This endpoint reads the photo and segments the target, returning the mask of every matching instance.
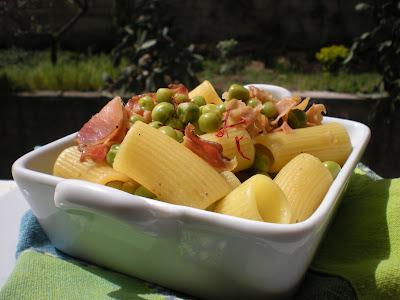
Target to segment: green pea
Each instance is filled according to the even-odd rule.
[[[178,130],[175,130],[177,137],[177,139],[176,140],[181,143],[182,142],[183,142],[184,133],[183,135],[182,131]]]
[[[252,168],[253,167],[256,170],[260,172],[268,172],[272,164],[272,160],[270,156],[266,152],[259,148],[256,148],[255,157]]]
[[[159,130],[164,134],[176,140],[177,140],[177,137],[176,132],[172,127],[168,126],[163,126],[158,129]]]
[[[217,105],[213,104],[207,104],[201,107],[200,106],[200,110],[201,114],[204,114],[210,112],[217,113],[221,117],[222,115],[220,111],[220,110]]]
[[[225,103],[220,103],[222,104],[218,104],[217,106],[221,114],[224,114],[222,113],[226,112],[226,108]]]
[[[198,122],[198,120],[196,120],[192,122],[192,124],[195,128],[194,134],[195,133],[197,135],[201,135],[205,133],[206,132],[204,132],[201,130],[200,130]]]
[[[150,126],[156,129],[160,128],[163,124],[161,122],[157,121],[153,121],[149,123]]]
[[[204,113],[199,117],[198,122],[200,130],[207,133],[211,132],[215,132],[219,127],[221,123],[221,118],[219,113],[211,112],[206,112],[208,113]]]
[[[333,161],[324,161],[323,163],[324,167],[326,167],[329,171],[334,179],[336,178],[341,169],[340,165],[337,163]]]
[[[252,98],[247,101],[247,105],[251,107],[255,107],[260,104],[261,104],[261,101],[256,98]]]
[[[161,103],[162,102],[172,102],[173,94],[171,90],[167,88],[159,88],[156,93],[156,98],[157,102]]]
[[[273,103],[268,101],[269,102],[265,102],[262,107],[261,112],[263,114],[268,118],[274,118],[278,116],[278,112],[274,104]]]
[[[184,124],[177,118],[173,117],[169,119],[168,119],[165,125],[169,126],[175,129],[182,129],[184,128]]]
[[[166,102],[162,102],[162,103],[157,104],[152,111],[152,120],[154,121],[158,121],[164,124],[174,113],[174,105],[170,103]]]
[[[302,128],[307,127],[307,117],[305,112],[299,109],[294,109],[290,111],[288,115],[288,121],[287,121],[290,127],[295,129],[298,128]]]
[[[185,94],[180,93],[176,93],[174,96],[174,99],[177,104],[184,103],[182,102],[187,102],[189,99],[187,95]]]
[[[199,107],[195,104],[191,102],[185,102],[180,104],[179,103],[177,110],[177,115],[180,121],[184,124],[186,124],[190,122],[198,119],[200,112]]]
[[[137,114],[132,114],[132,115],[129,120],[129,121],[131,124],[132,126],[135,122],[140,121],[144,122],[144,120],[143,116],[141,116]]]
[[[151,97],[149,96],[145,96],[141,98],[140,97],[139,102],[140,108],[143,110],[151,111],[154,107],[154,103]]]
[[[241,100],[245,102],[249,99],[249,92],[246,88],[241,85],[237,84],[232,84],[229,89],[228,92],[228,100],[235,99]]]
[[[206,102],[204,97],[202,96],[196,96],[192,98],[191,101],[192,102],[196,104],[196,105],[200,107],[207,104],[206,103]]]
[[[135,191],[134,194],[140,196],[153,199],[157,198],[157,196],[143,186],[139,186]]]
[[[120,146],[120,144],[113,144],[110,148],[106,156],[106,160],[108,164],[112,166],[116,155],[119,150]]]

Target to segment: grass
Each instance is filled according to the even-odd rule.
[[[67,52],[60,52],[59,59],[57,65],[52,65],[50,61],[50,53],[46,51],[29,52],[18,49],[0,50],[0,90],[15,91],[23,90],[27,91],[46,90],[69,90],[92,91],[100,90],[104,88],[103,74],[108,74],[115,79],[123,67],[117,69],[113,67],[111,55],[101,54],[89,56],[77,53]],[[381,79],[380,75],[376,73],[359,73],[355,74],[346,72],[334,74],[317,70],[307,72],[298,70],[302,68],[292,68],[288,66],[271,69],[265,68],[262,63],[252,62],[241,59],[237,61],[239,66],[236,71],[225,74],[220,74],[221,64],[207,59],[204,64],[204,70],[198,74],[200,80],[209,79],[220,92],[226,90],[231,83],[266,83],[279,85],[292,90],[326,90],[351,93],[367,93],[374,92]]]
[[[56,65],[52,65],[49,58],[50,56],[49,52],[33,52],[28,57],[24,56],[21,60],[16,59],[11,63],[7,65],[5,61],[1,61],[4,65],[0,73],[0,77],[7,78],[11,90],[28,90],[32,91],[41,90],[79,90],[83,91],[94,90],[99,90],[104,87],[103,74],[108,74],[115,78],[118,71],[113,66],[111,56],[103,54],[87,56],[69,52],[61,52],[58,61]]]
[[[375,72],[361,73],[357,73],[341,72],[334,74],[322,71],[312,71],[308,72],[286,69],[266,69],[259,63],[247,63],[244,68],[240,68],[235,72],[228,74],[219,74],[219,67],[221,66],[213,61],[206,61],[204,71],[199,74],[200,80],[208,79],[215,85],[217,89],[221,91],[226,90],[231,83],[236,82],[241,84],[254,83],[265,83],[277,85],[285,87],[291,90],[324,90],[348,93],[370,93],[375,92],[381,80],[381,76]]]

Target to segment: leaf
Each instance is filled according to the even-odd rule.
[[[371,33],[370,32],[367,32],[363,33],[360,37],[361,40],[364,40],[368,38],[369,36],[370,38]]]
[[[378,51],[379,52],[381,52],[392,45],[392,40],[387,40],[379,44]]]
[[[152,47],[156,45],[157,44],[157,40],[155,39],[151,39],[153,40],[149,40],[145,42],[141,45],[140,50],[144,50]]]
[[[126,31],[126,33],[130,34],[128,35],[133,35],[134,33],[134,32],[130,26],[128,25],[124,27],[124,31]]]
[[[359,3],[355,6],[355,10],[358,11],[365,11],[372,10],[372,6],[369,4],[362,2],[360,3]]]

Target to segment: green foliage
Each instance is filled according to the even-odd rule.
[[[229,40],[225,40],[219,41],[216,47],[218,51],[219,56],[219,60],[221,64],[221,65],[218,71],[221,74],[227,74],[236,71],[244,66],[243,59],[237,57],[233,57],[233,52],[236,47],[239,43],[234,39],[227,39]]]
[[[238,42],[234,39],[228,39],[230,40],[225,40],[219,41],[216,47],[219,52],[219,53],[221,60],[227,60],[236,46],[238,45]]]
[[[332,73],[317,71],[308,72],[296,70],[288,70],[284,72],[279,69],[261,69],[254,64],[249,64],[242,69],[228,74],[220,74],[216,71],[222,66],[219,62],[215,61],[206,60],[204,64],[204,71],[199,74],[200,80],[209,79],[220,92],[225,91],[227,86],[233,82],[242,84],[253,83],[266,83],[278,85],[288,88],[290,90],[326,90],[338,92],[355,93],[372,93],[381,80],[381,76],[373,72],[351,73],[344,71],[340,71],[336,73]]]
[[[24,90],[79,90],[83,91],[88,90],[101,90],[104,86],[104,82],[102,78],[103,73],[107,73],[114,77],[116,77],[119,70],[114,68],[111,58],[104,54],[89,56],[68,52],[60,52],[59,60],[57,65],[53,65],[50,60],[49,51],[33,52],[25,52],[21,50],[15,51],[16,55],[13,55],[14,50],[2,50],[0,53],[0,61],[4,64],[0,71],[0,92],[4,92]]]
[[[400,101],[400,1],[395,0],[389,1],[375,1],[374,4],[364,3],[360,3],[356,5],[356,10],[370,14],[374,20],[375,26],[368,32],[366,32],[356,39],[351,48],[350,53],[345,63],[350,64],[360,63],[366,65],[372,64],[382,76],[383,80],[382,88],[389,93],[393,99]]]
[[[325,47],[321,48],[319,52],[317,52],[315,56],[317,60],[321,63],[325,71],[326,70],[332,72],[337,72],[340,67],[343,61],[345,60],[349,53],[349,49],[346,47],[342,45],[331,45],[333,46]]]
[[[127,64],[127,60],[122,60],[119,68],[114,68],[111,56],[103,54],[89,56],[68,52],[61,52],[58,64],[54,66],[50,63],[49,51],[29,52],[18,49],[0,50],[0,62],[2,67],[0,71],[0,92],[23,90],[100,90],[104,88],[103,73],[108,73],[110,77],[117,78]],[[243,68],[227,74],[220,74],[219,70],[222,64],[218,61],[205,60],[204,65],[204,71],[197,74],[201,80],[208,79],[222,91],[232,82],[245,83],[262,82],[280,85],[295,90],[330,90],[339,92],[362,93],[374,92],[374,88],[381,80],[381,76],[376,73],[365,73],[353,74],[342,71],[335,74],[316,72],[303,72],[296,70],[265,69],[256,63],[246,63],[250,61],[245,58],[241,58],[243,62]]]
[[[196,53],[193,45],[186,47],[176,42],[171,35],[168,25],[168,20],[165,19],[166,3],[158,0],[138,0],[134,1],[116,0],[115,15],[116,19],[115,23],[122,27],[122,38],[120,42],[114,50],[115,65],[118,66],[122,58],[126,58],[128,62],[123,71],[117,80],[113,80],[109,77],[107,78],[109,90],[116,90],[129,91],[137,93],[154,90],[158,87],[166,86],[177,81],[189,86],[193,86],[199,83],[195,73],[201,68],[202,57]],[[127,11],[131,12],[129,19],[125,16]]]

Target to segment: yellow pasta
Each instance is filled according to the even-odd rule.
[[[219,201],[214,209],[215,212],[239,217],[259,221],[263,221],[275,223],[288,223],[291,215],[290,210],[290,206],[283,192],[276,183],[275,183],[267,176],[258,174],[251,177],[230,193],[226,197]]]
[[[224,171],[220,173],[225,179],[229,185],[233,188],[234,188],[238,187],[241,183],[239,179],[237,178],[233,172],[228,171]]]
[[[273,162],[270,172],[277,172],[292,159],[297,155],[301,153],[308,153],[317,157],[322,161],[331,160],[343,165],[350,153],[352,148],[348,134],[345,128],[339,124],[335,123],[330,123],[325,125],[296,129],[289,133],[278,132],[257,136],[253,141],[257,145],[266,147],[271,154]]]
[[[204,97],[206,102],[209,103],[219,104],[223,102],[222,101],[221,98],[220,98],[212,85],[209,81],[205,80],[194,89],[193,90],[189,92],[189,98],[191,98],[191,99],[196,96],[202,96]]]
[[[204,209],[216,201],[228,194],[232,189],[222,176],[207,163],[187,148],[161,132],[142,122],[136,122],[130,129],[120,147],[114,161],[113,167],[118,171],[125,174],[141,184],[153,193],[157,195],[158,199],[171,203]]]
[[[114,169],[105,163],[97,163],[89,159],[83,162],[80,162],[81,153],[76,146],[71,146],[63,151],[58,157],[53,168],[53,175],[69,179],[80,179],[90,181],[96,183],[105,185],[111,182],[120,182],[125,183],[129,182],[132,184],[137,185],[127,176],[114,170]]]
[[[290,204],[292,214],[291,223],[295,223],[300,222],[308,218],[316,209],[320,204],[332,183],[333,179],[327,168],[325,168],[319,159],[309,154],[300,154],[290,161],[277,175],[273,181],[283,190]]]
[[[233,172],[237,172],[248,168],[252,166],[254,159],[255,153],[254,144],[247,130],[242,128],[230,128],[224,135],[223,137],[217,137],[214,133],[210,133],[202,135],[201,134],[201,138],[210,141],[216,142],[222,145],[223,149],[223,155],[230,159],[236,157],[237,161],[237,165]],[[239,153],[239,150],[235,138],[240,138],[239,144],[242,154]]]

